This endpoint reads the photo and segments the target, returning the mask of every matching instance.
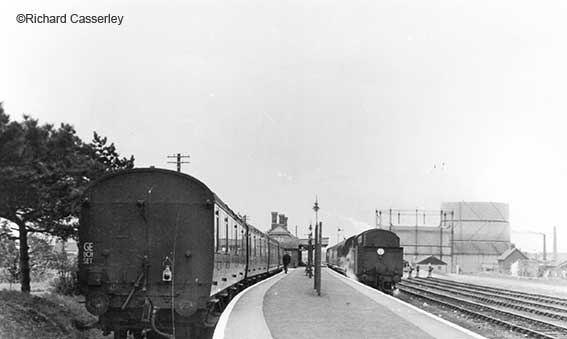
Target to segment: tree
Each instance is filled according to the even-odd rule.
[[[0,239],[0,268],[2,275],[0,276],[3,280],[7,280],[10,284],[10,290],[12,284],[18,281],[20,277],[19,264],[18,266],[19,258],[19,254],[15,244],[12,238],[5,236]],[[9,234],[8,223],[5,221],[0,221],[0,231],[5,233],[1,234]]]
[[[71,125],[63,123],[57,128],[49,124],[40,125],[37,120],[25,115],[22,122],[11,121],[0,103],[0,217],[14,223],[19,243],[19,259],[21,275],[21,288],[23,292],[30,292],[30,264],[28,238],[29,233],[45,233],[64,239],[77,236],[78,218],[80,207],[79,198],[89,183],[109,171],[130,168],[134,166],[134,158],[120,158],[113,143],[107,146],[107,139],[95,133],[92,143],[85,143],[79,138]],[[4,231],[5,236],[11,236]]]
[[[50,241],[42,237],[34,235],[29,235],[28,240],[30,261],[29,262],[31,276],[37,279],[43,279],[49,269],[57,269],[58,259],[60,255]],[[2,241],[0,244],[0,269],[2,274],[0,277],[6,279],[11,284],[21,279],[19,265],[20,254],[15,241]]]

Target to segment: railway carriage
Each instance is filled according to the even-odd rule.
[[[200,181],[188,175],[163,169],[148,168],[123,171],[110,174],[93,183],[85,192],[81,214],[79,237],[79,286],[86,299],[86,309],[100,318],[96,326],[108,333],[113,331],[115,338],[126,338],[128,331],[140,339],[144,334],[149,338],[192,338],[211,313],[211,304],[231,296],[252,281],[281,270],[280,259],[281,248],[277,242],[246,222]]]

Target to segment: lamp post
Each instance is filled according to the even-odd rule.
[[[317,197],[316,195],[316,200],[314,204],[313,209],[316,213],[315,236],[315,260],[314,264],[315,270],[314,288],[316,289],[319,296],[321,295],[320,291],[321,281],[321,246],[322,236],[321,232],[322,230],[321,226],[318,221],[318,214],[319,206]]]
[[[317,226],[318,224],[318,210],[321,208],[319,208],[317,196],[316,195],[316,200],[314,204],[313,209],[315,211],[316,215],[316,221],[315,225]]]
[[[312,248],[313,250],[312,241],[312,226],[310,223],[309,227],[308,250],[308,259],[307,272],[306,272],[309,278],[312,278],[312,273],[313,275],[312,269],[313,259],[313,255]]]

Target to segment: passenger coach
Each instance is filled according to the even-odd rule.
[[[186,338],[195,337],[194,332],[207,323],[218,304],[224,304],[236,293],[250,283],[280,270],[281,250],[278,243],[250,224],[232,210],[202,182],[188,175],[163,169],[147,168],[122,171],[110,174],[93,183],[84,194],[79,231],[79,283],[81,291],[86,297],[86,309],[100,318],[95,326],[107,333],[113,331],[116,338],[126,338],[129,332],[136,337],[160,338],[165,337]]]

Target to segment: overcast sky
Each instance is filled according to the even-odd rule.
[[[525,250],[537,250],[537,235],[521,235],[518,231],[547,232],[550,250],[553,225],[558,226],[559,249],[567,252],[567,132],[567,81],[567,3],[560,1],[400,1],[264,1],[71,1],[5,1],[0,4],[0,100],[14,120],[27,113],[45,123],[71,123],[84,140],[90,140],[94,130],[112,140],[124,156],[135,155],[137,167],[169,167],[166,156],[179,152],[192,156],[183,171],[203,181],[237,212],[251,216],[252,222],[262,229],[269,228],[270,210],[288,214],[291,231],[298,224],[300,237],[306,235],[309,222],[314,221],[313,202],[318,195],[325,234],[335,243],[337,225],[345,229],[343,235],[351,235],[374,225],[374,209],[439,209],[442,201],[492,201],[509,203],[514,241]],[[15,18],[20,13],[67,15],[67,24],[18,24]],[[124,15],[123,24],[73,24],[68,22],[72,13],[84,15]]]

